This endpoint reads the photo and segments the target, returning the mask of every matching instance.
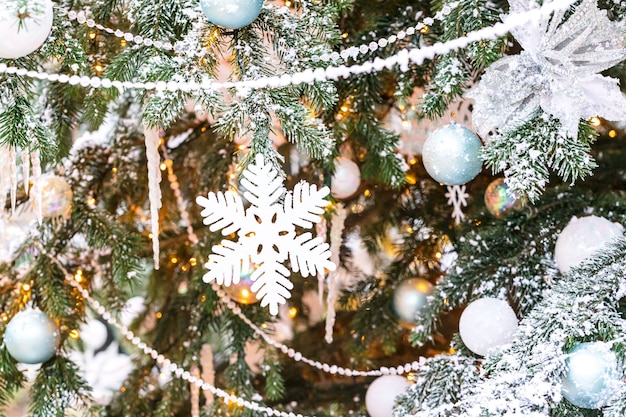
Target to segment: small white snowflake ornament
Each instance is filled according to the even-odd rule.
[[[300,272],[303,277],[314,276],[327,270],[334,271],[336,266],[330,259],[329,245],[319,237],[313,238],[310,231],[297,235],[295,225],[307,230],[320,220],[328,201],[324,199],[330,192],[327,186],[318,190],[316,186],[303,181],[297,184],[292,192],[286,192],[281,176],[271,163],[266,163],[262,155],[257,155],[255,161],[244,170],[241,185],[247,190],[243,195],[251,204],[246,210],[239,194],[229,191],[208,194],[208,198],[201,196],[196,199],[197,203],[205,209],[200,213],[204,218],[204,224],[209,225],[211,231],[221,230],[224,236],[237,233],[237,241],[223,240],[212,248],[213,252],[205,266],[208,270],[202,279],[208,283],[215,280],[219,285],[229,286],[239,282],[240,276],[249,272],[250,260],[255,269],[251,276],[254,283],[251,288],[263,307],[268,306],[272,315],[278,314],[280,304],[284,304],[290,295],[293,284],[288,278],[290,273],[283,263],[289,258],[291,270],[295,273]]]

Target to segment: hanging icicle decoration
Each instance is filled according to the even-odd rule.
[[[160,185],[161,179],[159,146],[160,138],[160,130],[157,128],[150,128],[146,126],[144,130],[147,160],[150,209],[154,265],[155,269],[159,270],[159,210],[161,207],[161,192]]]
[[[9,149],[9,163],[10,189],[11,207],[11,211],[12,215],[14,215],[16,203],[17,191],[17,168],[16,155],[15,148],[11,147]]]
[[[35,150],[30,154],[32,169],[33,178],[34,184],[38,182],[42,174],[40,156],[39,150]],[[38,186],[31,189],[31,193],[36,193],[33,195],[36,206],[36,213],[39,224],[41,224],[43,220],[43,212],[42,195]]]
[[[339,266],[339,257],[342,240],[343,231],[345,227],[345,223],[348,213],[343,204],[339,203],[336,207],[331,221],[330,240],[331,262]],[[340,277],[339,272],[339,267],[335,271],[331,271],[328,275],[327,313],[325,331],[326,329],[325,339],[327,343],[332,343],[333,339],[333,330],[336,317],[335,304],[338,298]]]
[[[27,195],[29,191],[30,171],[30,152],[24,148],[21,153],[23,179],[23,181],[25,192]]]

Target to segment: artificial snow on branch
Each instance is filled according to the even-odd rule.
[[[246,209],[239,194],[229,191],[208,194],[208,198],[200,196],[195,201],[205,209],[200,213],[204,218],[204,224],[209,225],[211,231],[221,230],[224,236],[237,233],[238,241],[224,240],[212,248],[213,252],[205,266],[208,270],[202,279],[207,283],[215,280],[218,284],[228,286],[238,283],[241,275],[248,274],[253,263],[251,279],[254,283],[251,289],[261,301],[261,306],[268,306],[272,315],[278,314],[278,307],[289,298],[293,284],[289,279],[289,271],[282,263],[289,258],[291,270],[305,277],[325,270],[335,270],[335,264],[329,260],[331,256],[330,246],[319,238],[313,238],[310,232],[297,234],[295,227],[310,228],[320,220],[328,201],[324,199],[329,193],[328,187],[320,188],[302,181],[296,185],[293,192],[287,192],[282,184],[283,179],[270,162],[266,163],[262,154],[257,154],[254,162],[243,171],[241,185],[246,190],[242,196],[252,204]]]

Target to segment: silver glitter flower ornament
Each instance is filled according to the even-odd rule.
[[[514,129],[517,125],[528,120],[536,110],[541,109],[560,121],[564,133],[572,137],[577,137],[579,120],[597,116],[612,120],[626,120],[626,99],[619,89],[618,80],[598,74],[622,61],[626,56],[626,39],[623,23],[610,21],[605,11],[598,9],[596,0],[583,0],[565,21],[565,11],[558,11],[552,15],[511,30],[512,34],[524,49],[520,54],[502,58],[489,67],[476,87],[467,93],[466,97],[474,99],[473,123],[477,131],[486,138],[489,131],[496,129],[503,132]],[[522,0],[509,0],[511,13],[518,13],[539,7],[534,1]]]

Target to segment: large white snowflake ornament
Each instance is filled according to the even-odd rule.
[[[250,273],[250,263],[254,265],[251,278],[254,283],[251,288],[263,307],[268,306],[272,315],[278,314],[279,308],[291,295],[293,284],[289,279],[290,272],[283,263],[288,259],[291,270],[295,273],[300,272],[303,277],[314,276],[326,269],[331,271],[336,269],[336,265],[329,260],[331,255],[328,243],[308,232],[297,234],[295,226],[307,229],[319,222],[328,202],[325,198],[330,192],[327,186],[318,190],[316,186],[302,181],[295,186],[293,192],[287,192],[280,174],[270,163],[266,164],[262,155],[257,155],[255,161],[244,170],[241,185],[246,190],[243,195],[251,204],[246,210],[239,194],[229,191],[208,194],[208,198],[201,196],[196,199],[197,203],[205,209],[200,213],[204,218],[204,224],[209,225],[211,231],[221,231],[224,236],[237,233],[238,239],[234,241],[225,239],[211,248],[213,252],[205,266],[208,270],[202,279],[207,283],[215,280],[219,285],[229,286],[239,282],[241,276]]]

